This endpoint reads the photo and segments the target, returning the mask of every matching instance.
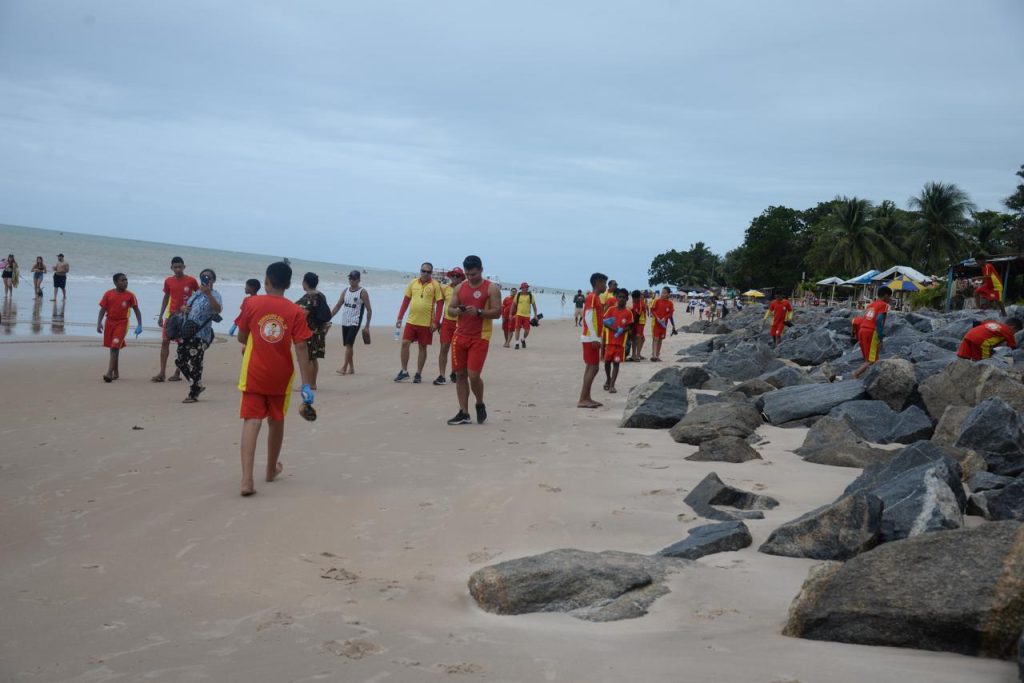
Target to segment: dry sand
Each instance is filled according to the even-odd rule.
[[[246,500],[238,496],[237,344],[232,339],[208,351],[207,391],[197,405],[182,405],[184,384],[151,384],[157,346],[133,345],[123,353],[120,382],[104,385],[106,354],[96,339],[0,344],[3,397],[0,407],[0,607],[0,681],[541,681],[910,682],[1015,681],[1011,663],[930,652],[804,641],[780,636],[788,607],[813,562],[760,555],[755,549],[776,525],[833,499],[858,471],[806,464],[788,451],[801,442],[804,431],[762,427],[764,461],[737,465],[684,462],[694,448],[673,443],[665,431],[617,429],[627,389],[657,369],[649,363],[622,365],[620,393],[595,412],[574,408],[582,368],[576,330],[568,322],[546,324],[530,338],[529,351],[492,348],[485,374],[491,420],[484,426],[448,427],[444,421],[455,412],[454,388],[392,383],[399,349],[386,330],[376,331],[374,345],[357,347],[357,376],[339,377],[340,335],[332,334],[316,403],[321,419],[310,425],[292,414],[286,425],[283,478]],[[671,591],[644,618],[596,625],[559,614],[495,616],[478,609],[465,586],[472,571],[493,562],[563,547],[653,552],[681,538],[698,521],[680,499],[712,469],[730,483],[774,495],[782,505],[750,524],[755,545],[743,551],[709,556],[670,580]],[[695,339],[682,334],[667,342],[665,358]],[[424,376],[435,376],[436,346]]]

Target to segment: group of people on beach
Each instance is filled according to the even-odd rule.
[[[5,298],[11,298],[15,289],[20,285],[20,266],[14,254],[10,252],[5,259],[0,259],[0,271],[4,287]],[[56,301],[57,291],[60,290],[64,299],[66,299],[66,288],[67,276],[70,270],[70,265],[65,259],[64,254],[58,254],[56,263],[52,264],[54,293],[50,301]],[[44,297],[43,288],[43,280],[49,269],[42,256],[37,256],[30,270],[32,277],[35,298],[40,298]]]

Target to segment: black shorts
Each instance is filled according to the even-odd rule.
[[[2,278],[5,279],[12,279],[13,275],[12,271],[8,270],[4,270],[2,273]]]
[[[343,346],[354,346],[355,342],[360,330],[360,325],[354,326],[342,326]]]
[[[62,274],[53,274],[53,285],[55,289],[64,289],[67,281],[67,276]]]

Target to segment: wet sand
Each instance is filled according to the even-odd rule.
[[[810,465],[791,453],[805,431],[761,427],[763,460],[738,465],[685,462],[695,448],[673,443],[665,431],[617,429],[628,388],[655,372],[653,364],[623,364],[616,396],[594,391],[607,407],[592,412],[574,408],[582,370],[577,331],[566,321],[536,330],[525,352],[492,346],[485,373],[489,423],[449,428],[444,421],[455,413],[454,387],[429,385],[436,372],[436,347],[432,347],[423,385],[394,384],[398,350],[387,329],[375,330],[374,345],[356,347],[356,376],[340,377],[340,328],[333,329],[317,395],[318,422],[308,424],[292,412],[286,426],[283,476],[251,498],[239,498],[238,345],[230,339],[207,352],[207,390],[196,405],[181,405],[185,384],[148,382],[158,363],[155,343],[132,345],[122,354],[121,380],[108,386],[100,380],[107,358],[97,338],[0,343],[3,398],[0,407],[0,680],[37,681],[568,681],[879,682],[1015,681],[1012,663],[930,652],[803,641],[780,636],[788,607],[813,562],[758,554],[756,548],[776,525],[833,499],[859,471]],[[470,573],[486,564],[563,547],[653,552],[683,537],[698,521],[681,497],[711,470],[732,484],[770,494],[782,504],[749,524],[755,545],[743,551],[708,556],[670,579],[670,590],[644,618],[596,625],[559,614],[496,616],[479,610],[465,588]],[[665,358],[696,339],[682,334],[666,342]],[[256,472],[264,458],[261,438]]]

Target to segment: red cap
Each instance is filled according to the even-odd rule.
[[[449,276],[456,276],[460,277],[465,278],[465,273],[461,267],[455,267],[448,272]]]
[[[529,287],[528,283],[526,282],[522,282],[520,286],[520,289],[525,289]]]

